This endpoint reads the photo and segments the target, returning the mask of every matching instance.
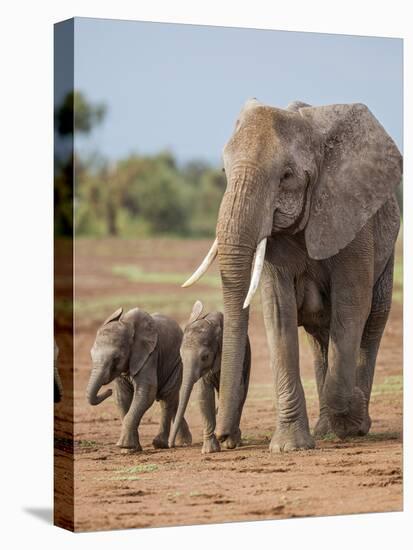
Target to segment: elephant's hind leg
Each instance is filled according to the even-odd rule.
[[[309,327],[305,327],[308,337],[309,342],[313,351],[314,361],[314,365],[319,402],[320,416],[314,428],[314,436],[321,438],[323,437],[332,431],[328,413],[328,409],[324,399],[323,390],[324,382],[328,367],[328,348],[329,334],[328,330],[313,330]]]
[[[359,360],[356,373],[357,385],[365,395],[366,400],[367,412],[365,420],[361,426],[358,433],[360,435],[366,435],[370,429],[371,421],[368,410],[374,375],[376,360],[383,332],[389,315],[391,304],[393,281],[394,253],[388,262],[384,271],[377,281],[374,287],[373,292],[372,308],[364,329],[360,350]]]

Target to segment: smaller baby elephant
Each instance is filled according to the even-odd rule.
[[[110,388],[99,395],[100,388],[115,380],[115,398],[122,420],[122,431],[117,445],[122,448],[142,451],[139,439],[138,428],[143,415],[151,406],[155,400],[160,401],[161,415],[159,432],[153,441],[154,448],[167,448],[171,423],[177,411],[180,385],[182,381],[182,363],[180,355],[180,347],[182,340],[182,331],[176,322],[160,314],[150,315],[137,307],[124,314],[121,307],[103,323],[99,329],[91,353],[93,365],[87,389],[87,397],[90,405],[97,405],[112,394]],[[192,439],[186,420],[182,419],[179,434],[180,444],[191,445]]]
[[[179,432],[194,384],[197,383],[200,408],[204,426],[202,453],[220,452],[220,445],[214,433],[216,424],[215,391],[219,393],[223,324],[223,314],[219,312],[203,313],[203,304],[197,300],[194,305],[187,325],[185,329],[181,349],[181,354],[183,362],[183,381],[179,398],[179,408],[173,426],[169,442],[170,447],[174,446],[176,437]],[[223,444],[227,448],[234,448],[241,445],[241,433],[239,426],[243,407],[247,396],[249,381],[251,358],[250,345],[248,337],[247,340],[243,370],[242,385],[239,389],[238,396],[239,400],[237,430],[227,438]]]

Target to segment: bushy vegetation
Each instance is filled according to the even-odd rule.
[[[159,235],[166,234],[185,236],[208,236],[214,233],[219,204],[225,188],[225,176],[221,171],[200,163],[193,163],[179,168],[171,153],[163,152],[153,156],[132,155],[110,167],[79,166],[77,170],[75,193],[75,227],[78,235],[102,236],[110,235],[123,236]]]
[[[80,151],[72,150],[70,140],[78,133],[88,134],[105,117],[105,107],[101,105],[91,105],[80,92],[69,93],[55,112],[55,126],[57,138],[67,146],[55,161],[55,230],[58,235],[71,233],[73,223],[77,236],[117,236],[126,237],[135,236],[168,235],[199,237],[213,235],[220,201],[226,185],[224,172],[203,162],[193,161],[180,167],[168,150],[151,156],[134,154],[112,165],[99,156],[85,158]],[[72,154],[74,154],[75,175],[74,196],[74,219],[71,205],[73,184]]]

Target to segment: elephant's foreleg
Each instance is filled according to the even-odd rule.
[[[138,384],[133,382],[134,391],[131,403],[128,411],[123,419],[121,435],[117,443],[118,447],[133,449],[140,451],[142,449],[139,441],[138,428],[143,415],[148,410],[155,400],[156,392],[156,385],[147,383]]]
[[[299,357],[296,298],[293,278],[276,270],[269,262],[265,262],[264,269],[261,279],[261,294],[264,318],[270,353],[270,357],[275,383],[275,396],[278,415],[276,427],[269,449],[274,452],[314,448],[314,440],[310,434],[304,393],[299,372]]]
[[[216,421],[215,398],[215,390],[213,385],[202,378],[197,382],[198,400],[203,423],[203,442],[202,453],[205,454],[220,451],[220,445],[215,435]]]
[[[363,333],[360,350],[359,360],[356,375],[356,384],[363,392],[367,401],[367,415],[359,430],[359,435],[364,435],[368,433],[371,424],[371,420],[368,414],[368,409],[373,381],[377,354],[382,336],[389,314],[391,305],[393,282],[393,277],[394,255],[392,255],[388,262],[384,271],[377,281],[374,287],[371,311],[366,323]]]
[[[311,328],[305,327],[308,337],[309,342],[313,352],[314,362],[314,366],[319,404],[320,415],[314,430],[314,436],[318,437],[322,437],[331,431],[331,427],[328,414],[328,409],[324,397],[323,388],[328,367],[328,341],[329,337],[328,330],[312,330]]]
[[[114,398],[120,414],[122,421],[125,416],[129,410],[133,397],[134,392],[132,382],[126,378],[121,376],[115,380],[114,387]]]

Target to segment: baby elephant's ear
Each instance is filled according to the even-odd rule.
[[[140,371],[156,348],[158,340],[158,335],[154,321],[151,315],[146,312],[136,308],[125,315],[124,320],[128,323],[133,323],[134,334],[129,363],[129,372],[131,376],[135,376]]]
[[[123,308],[121,307],[114,312],[104,321],[103,325],[105,325],[112,321],[119,320],[123,312]]]
[[[194,303],[193,308],[191,314],[189,318],[188,324],[192,323],[199,319],[202,313],[203,309],[203,305],[201,301],[198,300]]]

